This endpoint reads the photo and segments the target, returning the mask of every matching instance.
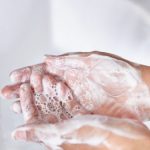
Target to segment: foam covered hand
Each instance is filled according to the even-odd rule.
[[[44,112],[45,115],[52,112],[49,108],[54,109],[53,105],[54,105],[53,101],[55,101],[57,106],[57,112],[60,107],[66,110],[68,109],[67,116],[71,117],[73,109],[75,110],[80,109],[81,113],[100,114],[110,116],[120,117],[125,118],[131,118],[139,120],[148,120],[150,117],[150,94],[148,86],[143,79],[139,65],[133,63],[114,55],[100,52],[87,52],[82,53],[73,53],[55,56],[50,55],[45,58],[43,63],[36,65],[30,66],[20,69],[13,71],[10,75],[11,80],[14,82],[14,85],[9,85],[3,88],[1,92],[4,97],[9,99],[12,98],[20,97],[20,86],[24,83],[29,83],[33,92],[33,101],[41,114]],[[19,101],[13,106],[17,106],[18,110],[22,110],[19,106]],[[46,105],[50,105],[48,109],[44,109]],[[66,115],[62,114],[62,118],[66,118]]]
[[[20,127],[15,130],[12,135],[14,139],[18,140],[22,140],[42,143],[46,146],[48,150],[105,150],[115,150],[119,149],[130,150],[150,150],[150,131],[143,125],[135,121],[128,119],[120,119],[108,117],[97,115],[84,115],[82,116],[77,116],[73,118],[59,123],[53,124],[36,123],[23,126]]]

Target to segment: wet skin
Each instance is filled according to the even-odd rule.
[[[139,121],[137,123],[141,129],[142,127],[142,132],[138,133],[144,137],[143,141],[147,142],[147,137],[149,131],[139,123],[150,118],[150,97],[149,88],[150,82],[149,78],[150,68],[147,66],[140,65],[111,54],[100,52],[91,52],[89,53],[74,53],[55,56],[47,56],[44,61],[44,63],[27,67],[13,71],[10,75],[10,77],[14,84],[5,87],[1,90],[2,96],[8,99],[15,98],[20,98],[20,102],[14,103],[14,111],[22,111],[26,123],[33,123],[35,130],[38,129],[39,123],[55,123],[59,121],[60,125],[63,120],[67,120],[79,114],[96,114],[108,116],[112,116],[108,119],[110,124],[116,121],[115,128],[119,130],[123,130],[115,119],[111,119],[111,117],[128,118]],[[113,145],[114,149],[114,144],[123,143],[122,147],[128,143],[130,149],[138,144],[139,139],[134,143],[130,142],[130,137],[117,137]],[[66,144],[62,143],[61,147],[65,149],[74,149],[69,146],[75,147],[72,144]],[[128,119],[124,128],[127,129],[130,127],[136,127],[135,124],[128,125]],[[82,145],[78,145],[78,149],[87,149],[87,145]],[[113,139],[118,135],[111,130]],[[82,130],[87,132],[87,129],[84,124]],[[95,129],[95,126],[90,128],[96,131],[102,130],[100,129]],[[102,146],[102,150],[108,149],[108,146]],[[105,141],[112,141],[109,138]],[[135,128],[136,132],[140,128]],[[79,138],[83,136],[79,134]],[[77,133],[77,129],[72,129],[76,131]],[[108,132],[106,129],[104,133]]]

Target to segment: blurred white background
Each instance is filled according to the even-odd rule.
[[[84,51],[99,50],[114,53],[136,62],[150,65],[150,10],[150,0],[43,0],[0,0],[0,67],[1,71],[0,78],[0,87],[9,83],[9,79],[8,75],[11,70],[24,66],[41,62],[44,54],[61,53],[71,51]],[[9,108],[12,102],[0,99],[0,149],[3,150],[42,150],[44,147],[31,143],[17,142],[12,140],[10,136],[11,131],[19,125],[22,124],[22,120],[21,116],[12,113]]]

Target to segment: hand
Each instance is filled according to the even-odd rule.
[[[103,116],[97,115],[84,115],[80,116],[55,124],[51,124],[37,123],[25,125],[18,128],[14,131],[12,135],[14,139],[18,140],[22,140],[42,143],[50,150],[62,150],[60,149],[69,150],[115,150],[119,149],[130,150],[150,150],[150,131],[142,124],[136,121],[128,119],[120,119]]]
[[[44,83],[45,78],[52,78],[56,80],[55,82],[59,81],[62,85],[62,92],[64,88],[63,84],[65,83],[66,85],[67,92],[65,91],[63,95],[65,95],[69,91],[74,103],[78,105],[84,113],[99,114],[110,116],[120,117],[125,118],[130,118],[140,120],[146,120],[150,118],[150,97],[149,88],[142,77],[142,73],[140,69],[140,65],[135,64],[116,56],[110,54],[99,52],[91,52],[89,53],[77,53],[67,54],[56,56],[46,56],[44,63],[32,66],[27,67],[13,71],[10,75],[11,80],[14,82],[14,85],[7,86],[2,89],[2,95],[6,98],[13,98],[20,97],[19,91],[20,85],[25,82],[30,83],[32,87],[33,93],[46,97],[46,93],[44,91]],[[69,104],[68,106],[72,109],[75,105]],[[51,92],[50,88],[48,88],[49,92]],[[17,104],[18,107],[18,101]]]
[[[56,122],[67,119],[71,118],[75,115],[79,114],[83,113],[82,114],[86,112],[77,102],[73,100],[72,94],[65,84],[62,82],[56,82],[56,80],[49,75],[44,75],[43,78],[43,90],[42,94],[34,94],[31,85],[28,83],[22,83],[19,89],[20,102],[21,106],[20,105],[24,118],[25,122],[28,123],[34,122],[36,120],[43,122],[55,123]],[[58,89],[57,90],[57,91],[54,90]]]
[[[150,147],[150,134],[148,129],[142,124],[137,121],[126,119],[119,119],[97,115],[85,115],[81,117],[77,116],[73,119],[62,121],[58,123],[54,124],[45,123],[43,120],[39,119],[36,107],[34,105],[33,100],[33,96],[30,84],[25,83],[20,86],[20,93],[22,106],[23,115],[25,119],[30,119],[33,123],[28,123],[23,126],[18,128],[13,132],[12,136],[17,140],[21,140],[38,142],[42,142],[49,150],[52,149],[56,150],[57,149],[72,150],[76,149],[81,150],[100,150],[98,149],[106,150],[110,150],[117,149],[119,144],[121,149],[125,149],[132,150],[133,148],[139,150],[141,149],[141,145],[143,150],[148,150]],[[53,121],[53,119],[50,120]]]

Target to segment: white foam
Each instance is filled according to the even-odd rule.
[[[150,94],[148,86],[142,81],[141,73],[135,68],[139,64],[134,64],[135,67],[127,62],[120,60],[107,56],[95,54],[94,53],[83,58],[81,55],[70,55],[66,56],[65,64],[63,69],[62,61],[64,60],[61,59],[60,63],[57,63],[49,69],[53,72],[52,68],[58,68],[55,70],[66,70],[63,75],[64,80],[67,80],[68,86],[69,86],[74,93],[76,100],[80,102],[85,109],[91,111],[96,107],[107,102],[108,104],[112,102],[112,100],[123,99],[124,97],[124,107],[127,111],[132,112],[138,116],[140,114],[138,106],[143,105],[144,107],[149,106],[149,100]],[[138,95],[142,92],[143,100],[139,100]],[[146,119],[146,114],[143,113],[139,118],[142,119],[142,118]],[[84,60],[88,67],[85,68]],[[79,61],[76,60],[82,59],[82,63]],[[71,75],[72,80],[68,80]]]
[[[92,146],[96,146],[102,144],[103,144],[107,147],[111,146],[111,145],[107,140],[107,139],[109,136],[109,132],[132,140],[133,139],[139,139],[144,137],[136,132],[132,132],[131,134],[130,130],[121,130],[123,129],[116,126],[113,126],[109,125],[107,121],[107,117],[96,115],[93,116],[89,115],[84,115],[86,116],[79,116],[67,121],[67,123],[65,122],[61,123],[56,125],[56,128],[52,129],[51,130],[55,136],[53,136],[53,140],[47,139],[46,142],[48,145],[52,145],[50,144],[53,143],[53,145],[60,145],[64,143],[77,144],[88,144]],[[100,135],[95,133],[90,137],[86,137],[78,136],[72,131],[75,131],[79,129],[84,126],[90,126],[104,131],[103,134]],[[119,121],[120,123],[120,119],[116,119],[114,117],[112,121],[118,122]],[[108,121],[111,121],[111,118],[109,118],[110,120]],[[49,128],[48,130],[50,130]],[[70,134],[71,132],[71,136]]]

